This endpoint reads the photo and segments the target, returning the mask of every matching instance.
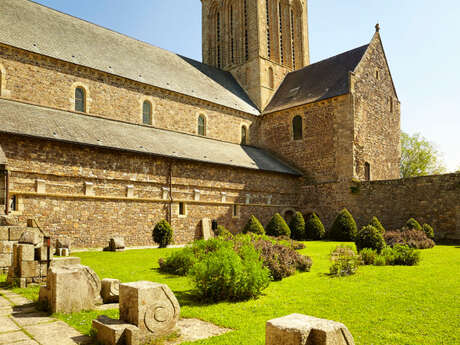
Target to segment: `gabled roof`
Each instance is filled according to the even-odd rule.
[[[353,72],[363,57],[369,45],[366,45],[310,65],[302,69],[292,72],[287,75],[263,113],[269,113],[338,96],[349,93],[349,72]]]
[[[0,132],[44,139],[137,153],[208,163],[287,174],[299,176],[300,173],[277,159],[262,149],[219,141],[203,137],[111,120],[33,105],[0,98]]]
[[[137,40],[27,0],[0,0],[0,43],[16,47],[61,60],[95,69],[143,83],[187,95],[255,115],[260,115],[259,111],[231,74]]]

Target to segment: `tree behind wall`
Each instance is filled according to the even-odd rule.
[[[401,132],[401,151],[400,174],[402,178],[441,174],[445,172],[446,170],[442,163],[441,154],[436,150],[435,146],[426,139],[417,133],[412,136],[404,132]]]

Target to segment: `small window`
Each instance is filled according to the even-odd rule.
[[[75,111],[80,112],[84,112],[86,111],[86,107],[85,90],[81,87],[77,87],[75,90]]]
[[[205,136],[206,134],[206,120],[204,116],[205,115],[200,115],[198,119],[198,135]]]
[[[10,203],[10,207],[9,207],[11,211],[17,211],[18,209],[17,196],[15,195],[14,194],[11,198]]]
[[[370,163],[366,162],[365,165],[365,172],[364,170],[365,179],[366,181],[370,181],[371,177],[371,170]]]
[[[293,130],[293,139],[296,140],[301,140],[303,136],[302,130],[303,132],[302,125],[302,119],[300,115],[294,117],[292,122]]]
[[[148,101],[144,101],[143,106],[143,124],[146,124],[151,125],[152,123],[152,106],[150,102]]]
[[[240,209],[239,205],[234,204],[233,206],[232,215],[233,218],[239,218],[240,216]]]
[[[390,113],[393,113],[393,105],[394,107],[393,101],[393,97],[390,96],[389,99],[389,109]]]
[[[241,131],[241,143],[242,145],[246,145],[247,143],[247,128],[246,126],[242,126]]]
[[[272,90],[274,87],[274,75],[273,68],[271,67],[269,67],[268,74],[269,82],[269,86]]]
[[[376,70],[375,76],[378,81],[380,79],[380,75],[379,70]]]
[[[181,216],[185,216],[186,214],[186,207],[184,202],[180,202],[179,205],[179,215]]]

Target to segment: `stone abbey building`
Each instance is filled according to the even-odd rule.
[[[369,44],[313,64],[309,57],[307,0],[203,0],[203,64],[26,0],[0,1],[0,212],[11,214],[23,222],[32,218],[53,236],[70,236],[77,247],[95,247],[105,245],[111,236],[123,235],[128,245],[150,245],[153,224],[166,217],[175,229],[175,243],[185,243],[201,236],[203,219],[212,219],[237,233],[253,213],[265,224],[276,211],[289,218],[294,211],[317,212],[327,227],[341,208],[348,207],[361,226],[376,214],[388,229],[400,227],[410,216],[432,223],[443,237],[458,238],[460,231],[460,177],[454,174],[399,181],[399,161],[400,105],[387,62],[378,27]]]

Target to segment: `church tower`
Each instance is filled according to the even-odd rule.
[[[309,54],[307,0],[202,0],[202,51],[204,63],[232,73],[232,74],[246,91],[254,103],[263,110],[284,78],[286,74],[309,64]]]

